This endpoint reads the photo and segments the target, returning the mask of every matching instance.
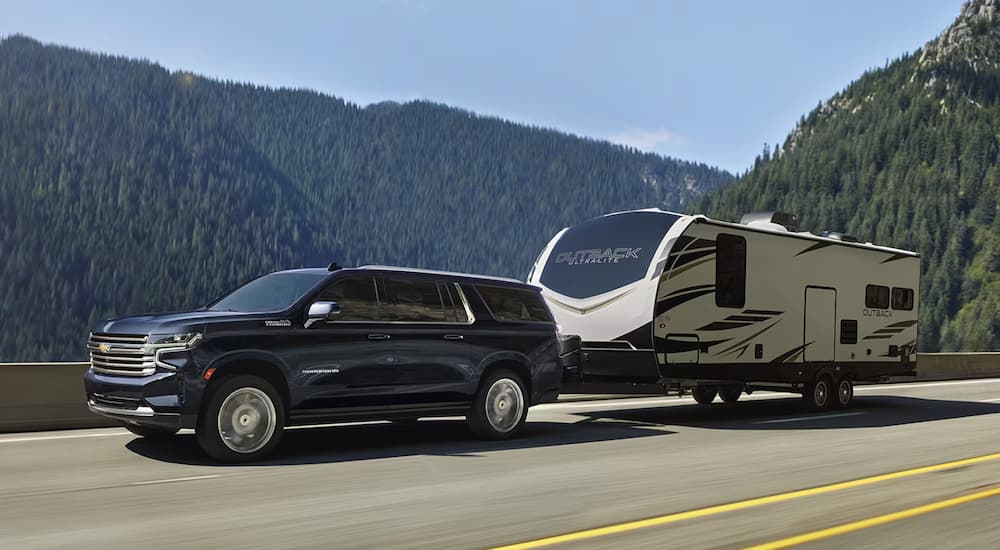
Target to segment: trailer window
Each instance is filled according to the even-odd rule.
[[[858,330],[858,321],[854,320],[842,319],[840,327],[840,344],[857,344]]]
[[[719,234],[716,239],[717,247],[716,270],[716,306],[721,307],[744,307],[746,290],[746,240],[740,236],[725,234]]]
[[[881,309],[889,309],[890,295],[890,291],[889,287],[878,285],[866,285],[865,304],[866,308]]]
[[[512,288],[476,285],[476,288],[497,320],[506,321],[525,321],[552,322],[552,319],[539,293],[534,291]]]
[[[906,288],[894,287],[891,295],[892,309],[901,310],[912,310],[914,305],[914,293],[913,289]]]

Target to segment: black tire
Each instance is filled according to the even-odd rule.
[[[232,463],[259,460],[274,450],[281,440],[285,419],[284,404],[279,394],[270,383],[259,377],[247,375],[222,378],[212,390],[206,407],[198,423],[196,434],[199,445],[210,457],[218,461]]]
[[[713,385],[705,385],[699,384],[693,388],[692,395],[696,402],[702,405],[708,405],[713,402],[718,392],[717,386]]]
[[[514,437],[523,428],[528,410],[528,396],[524,383],[516,373],[505,369],[491,371],[481,382],[480,387],[473,401],[472,406],[466,417],[469,428],[476,437],[487,440],[500,440]]]
[[[179,428],[166,428],[157,426],[141,425],[136,425],[127,423],[123,425],[127,430],[136,435],[151,440],[160,440],[169,438],[175,435],[179,430]]]
[[[806,386],[803,396],[803,400],[807,408],[816,411],[823,411],[829,409],[833,400],[833,379],[828,375],[822,375],[814,382]]]
[[[718,392],[719,395],[722,400],[727,403],[734,403],[739,400],[743,392],[742,386],[736,385],[728,385],[719,387]]]
[[[853,382],[849,377],[844,377],[837,380],[834,396],[832,400],[832,407],[836,409],[844,409],[849,408],[853,401],[854,395],[854,389]]]

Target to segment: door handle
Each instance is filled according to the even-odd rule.
[[[443,336],[445,340],[461,340],[465,337],[464,336],[460,334],[447,334]]]
[[[390,335],[386,334],[370,334],[367,336],[369,340],[386,340],[390,339]]]

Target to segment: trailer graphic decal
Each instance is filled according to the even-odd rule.
[[[834,243],[824,242],[818,242],[794,255],[797,257],[804,254],[831,246]]]
[[[779,318],[772,323],[761,330],[738,342],[714,354],[715,357],[729,355],[739,350],[739,354],[736,358],[738,358],[742,356],[751,344],[753,339],[772,328],[782,320]]]
[[[909,320],[890,324],[885,327],[876,330],[871,334],[862,339],[866,340],[883,339],[888,339],[909,327],[916,325],[918,321],[916,320]]]
[[[780,355],[770,362],[771,365],[775,365],[790,361],[793,361],[798,358],[807,347],[816,342],[814,341],[796,347]]]
[[[656,302],[655,309],[655,315],[658,316],[680,305],[689,301],[708,294],[713,294],[715,291],[715,284],[706,284],[704,285],[697,285],[678,290],[670,294],[664,299]]]

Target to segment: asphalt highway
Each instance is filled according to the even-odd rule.
[[[217,466],[201,456],[192,434],[182,433],[169,443],[150,443],[119,428],[1,435],[0,440],[0,548],[484,548],[521,544],[520,548],[776,548],[799,543],[804,548],[987,548],[1000,546],[1000,379],[860,387],[852,410],[815,414],[802,410],[796,397],[758,393],[734,405],[697,406],[690,398],[637,398],[549,404],[533,408],[523,438],[490,444],[471,439],[460,420],[429,420],[410,426],[381,423],[289,430],[274,460],[246,466]]]

